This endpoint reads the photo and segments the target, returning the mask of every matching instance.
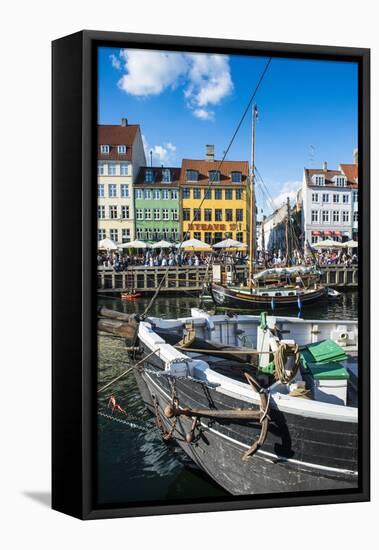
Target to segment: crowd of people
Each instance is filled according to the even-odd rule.
[[[205,252],[193,252],[173,250],[170,251],[163,249],[159,252],[157,251],[147,250],[143,253],[132,255],[126,255],[119,252],[98,252],[97,261],[98,267],[108,269],[112,269],[117,272],[124,271],[130,266],[143,266],[148,267],[171,266],[195,266],[206,265],[211,262],[224,263],[231,263],[239,265],[246,263],[248,257],[245,252],[230,253],[226,251],[222,251],[216,254],[212,254]],[[337,265],[349,266],[358,264],[358,256],[356,252],[350,254],[345,251],[328,250],[324,250],[315,253],[315,257],[309,254],[304,257],[296,250],[290,259],[283,257],[279,251],[270,253],[269,252],[259,253],[255,266],[264,268],[281,267],[288,265],[310,265],[315,264],[315,259],[320,266]]]

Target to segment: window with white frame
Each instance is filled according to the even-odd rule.
[[[188,169],[186,172],[186,180],[189,181],[197,181],[198,179],[198,172],[195,170]]]
[[[349,223],[350,219],[350,212],[348,211],[343,211],[342,214],[342,222],[347,223]]]
[[[97,233],[98,237],[98,241],[100,241],[106,238],[106,230],[104,229],[98,229]]]
[[[161,191],[159,189],[155,189],[154,191],[153,189],[153,198],[156,200],[160,200],[161,196]]]
[[[325,176],[323,175],[314,175],[312,179],[314,184],[316,185],[320,185],[320,186],[325,184]]]
[[[162,199],[167,200],[170,198],[169,193],[170,192],[166,189],[163,189],[162,192]]]
[[[336,193],[337,194],[333,194],[333,203],[338,204],[340,201],[340,194]]]
[[[109,207],[109,218],[112,219],[117,219],[117,207],[116,205],[112,205],[110,206]]]
[[[143,232],[142,230],[138,228],[136,232],[136,236],[138,240],[142,240],[143,238]]]
[[[144,198],[149,200],[150,199],[152,198],[152,190],[150,189],[145,189],[144,192]]]
[[[98,205],[98,218],[101,219],[105,218],[105,206],[102,205]]]
[[[144,213],[145,215],[145,220],[152,220],[152,214],[151,209],[145,209]]]
[[[113,242],[117,243],[118,241],[118,229],[110,229],[110,238]]]
[[[162,172],[162,182],[165,183],[170,183],[171,181],[171,173],[169,169],[163,169]]]
[[[143,197],[143,190],[141,189],[136,189],[135,194],[135,198],[138,199],[142,199]]]
[[[336,186],[342,187],[346,186],[346,177],[342,176],[336,176],[334,180]]]
[[[100,145],[100,152],[103,154],[109,154],[110,150],[110,146],[105,144],[101,144],[103,145]]]
[[[314,223],[318,223],[319,221],[319,211],[317,210],[311,210],[311,221]]]
[[[165,207],[162,211],[162,219],[165,221],[169,220],[169,210],[166,208]]]
[[[209,181],[212,182],[219,182],[220,180],[220,171],[216,170],[212,170],[208,172]]]
[[[125,228],[123,229],[122,230],[122,241],[123,243],[131,241],[130,240],[130,228]]]
[[[353,220],[354,222],[358,222],[358,211],[354,211],[353,216]]]
[[[329,222],[329,211],[327,210],[323,210],[322,213],[322,221],[323,223],[328,222]]]
[[[349,202],[349,195],[347,194],[343,194],[342,197],[343,201],[342,199],[343,204],[348,204]]]
[[[311,238],[311,244],[316,244],[318,241],[318,236],[312,235]]]
[[[141,220],[139,221],[143,220],[143,209],[139,208],[137,208],[136,211],[136,220]]]
[[[129,197],[129,186],[126,184],[121,184],[120,187],[121,193],[121,197],[125,198]]]
[[[127,176],[129,172],[129,164],[124,162],[120,164],[120,175],[123,176]]]
[[[129,206],[125,205],[122,205],[121,210],[121,217],[124,219],[129,219],[130,215],[130,213]]]
[[[322,196],[322,202],[324,203],[328,203],[329,201],[329,194],[327,193],[323,193]]]
[[[338,210],[333,210],[333,222],[335,223],[339,223],[340,221],[340,211]]]
[[[155,221],[159,221],[161,218],[161,214],[160,209],[154,209],[154,219]]]
[[[231,177],[232,183],[241,183],[242,179],[242,175],[241,172],[235,171],[234,170],[231,174]]]
[[[110,239],[115,243],[119,242],[118,241],[118,229],[110,229],[109,232]]]
[[[97,172],[99,176],[104,175],[105,173],[105,163],[101,162],[98,162],[98,172]]]
[[[178,190],[174,189],[171,191],[172,197],[173,200],[177,200],[178,198]]]
[[[100,197],[104,197],[104,184],[98,184],[98,191],[97,196]]]
[[[312,202],[314,203],[318,203],[319,198],[319,194],[317,193],[312,193]]]
[[[353,201],[354,203],[358,202],[358,191],[353,191]]]
[[[109,184],[108,187],[108,197],[117,197],[117,189],[116,184]]]
[[[152,183],[154,181],[154,177],[153,170],[151,169],[146,169],[145,172],[145,182],[150,183]]]
[[[116,174],[117,165],[114,163],[109,163],[108,166],[108,175],[111,176],[115,176]]]
[[[118,154],[125,154],[126,152],[126,145],[119,145],[118,144],[117,149]]]
[[[171,210],[172,220],[174,221],[178,221],[179,217],[178,219],[178,211],[177,209],[173,209]]]

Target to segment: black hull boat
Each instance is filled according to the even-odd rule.
[[[358,446],[356,395],[357,386],[355,354],[357,347],[357,324],[349,321],[307,321],[285,317],[270,318],[267,326],[259,316],[210,316],[200,310],[193,310],[191,318],[172,320],[150,318],[139,324],[139,355],[136,359],[135,374],[142,398],[155,417],[164,440],[176,442],[195,463],[231,494],[244,495],[358,488],[357,470]],[[278,334],[289,334],[302,346],[308,343],[328,342],[327,350],[340,349],[339,364],[323,366],[328,375],[324,386],[320,379],[310,377],[304,365],[297,371],[295,389],[291,385],[275,380],[266,373],[258,379],[268,381],[260,392],[256,391],[255,380],[252,376],[260,370],[251,363],[242,365],[240,361],[234,361],[232,351],[229,359],[224,359],[230,349],[242,349],[241,342],[245,342],[247,357],[252,351],[252,345],[264,349],[279,347],[290,341],[278,340]],[[182,338],[180,349],[159,336],[170,332]],[[313,399],[305,399],[296,395],[296,388],[304,388],[304,379]],[[331,370],[350,374],[333,380],[330,376]],[[193,349],[194,342],[203,341],[203,349]],[[217,344],[207,349],[206,341]],[[217,352],[224,343],[224,353]]]
[[[328,296],[328,288],[320,286],[314,289],[278,289],[272,290],[240,289],[222,285],[220,284],[212,283],[210,287],[210,293],[215,304],[219,306],[240,309],[270,309],[274,310],[278,307],[294,307],[300,309],[304,306],[326,299]]]

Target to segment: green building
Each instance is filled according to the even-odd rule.
[[[141,167],[134,185],[135,234],[137,239],[145,241],[154,242],[165,240],[171,242],[178,242],[180,238],[180,219],[179,190],[180,168],[164,167]]]

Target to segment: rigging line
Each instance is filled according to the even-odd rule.
[[[228,145],[221,160],[218,165],[217,170],[221,170],[220,169],[230,149],[252,103],[258,91],[268,69],[272,61],[272,57],[270,57],[267,62],[263,71],[245,109],[240,120]],[[154,302],[158,294],[163,283],[163,280],[167,277],[169,269],[168,265],[166,272],[162,279],[161,283],[158,287],[150,302],[142,314],[141,318],[144,319]],[[203,197],[200,202],[198,209],[200,209],[208,193],[204,193]],[[214,181],[210,181],[206,188],[206,192],[210,189]],[[196,215],[194,215],[191,224],[195,222]],[[184,235],[179,246],[184,242]]]
[[[217,167],[216,170],[219,171],[232,145],[243,122],[246,116],[255,97],[257,92],[272,61],[272,57],[270,57],[267,62],[265,67],[253,92],[236,128],[230,141],[224,153],[222,158]],[[199,210],[206,199],[207,193],[204,193],[203,197],[198,206]],[[213,184],[218,182],[213,181],[209,181],[209,185],[204,190],[209,191]],[[196,215],[194,215],[191,224],[195,221]]]

